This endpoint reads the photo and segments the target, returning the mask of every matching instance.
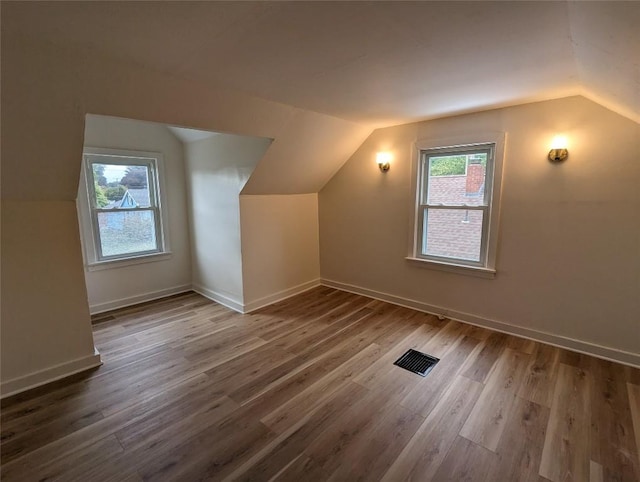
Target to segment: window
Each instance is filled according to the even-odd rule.
[[[99,150],[84,150],[84,179],[86,183],[86,205],[88,209],[85,221],[89,223],[92,228],[83,230],[84,234],[90,233],[92,243],[83,240],[85,245],[91,244],[92,249],[86,249],[89,264],[135,258],[164,253],[166,249],[165,237],[163,233],[163,214],[161,210],[159,174],[160,154]]]
[[[438,265],[473,270],[495,272],[495,258],[497,233],[498,201],[503,145],[502,139],[489,142],[445,144],[441,147],[430,143],[418,144],[416,206],[414,252],[410,258]]]

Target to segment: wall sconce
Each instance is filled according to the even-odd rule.
[[[564,136],[556,136],[553,140],[551,146],[548,156],[549,161],[556,163],[564,161],[568,158],[567,141]]]
[[[385,172],[389,170],[390,166],[390,161],[392,157],[390,152],[378,152],[376,156],[376,161],[381,172]]]

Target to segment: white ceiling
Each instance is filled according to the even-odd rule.
[[[487,2],[129,2],[2,2],[2,33],[32,36],[55,44],[106,55],[218,87],[230,88],[263,98],[357,122],[381,126],[580,93],[636,120],[640,119],[640,2]]]

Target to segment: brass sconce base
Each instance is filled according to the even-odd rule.
[[[559,162],[565,161],[568,157],[568,150],[566,149],[551,149],[548,156],[549,160],[554,163]]]
[[[388,171],[390,167],[390,163],[388,162],[384,163],[379,163],[378,165],[379,169],[383,172],[387,172]]]

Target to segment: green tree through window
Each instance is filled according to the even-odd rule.
[[[460,175],[464,175],[466,171],[467,155],[459,155],[457,156],[446,156],[430,158],[430,175],[433,176]]]

